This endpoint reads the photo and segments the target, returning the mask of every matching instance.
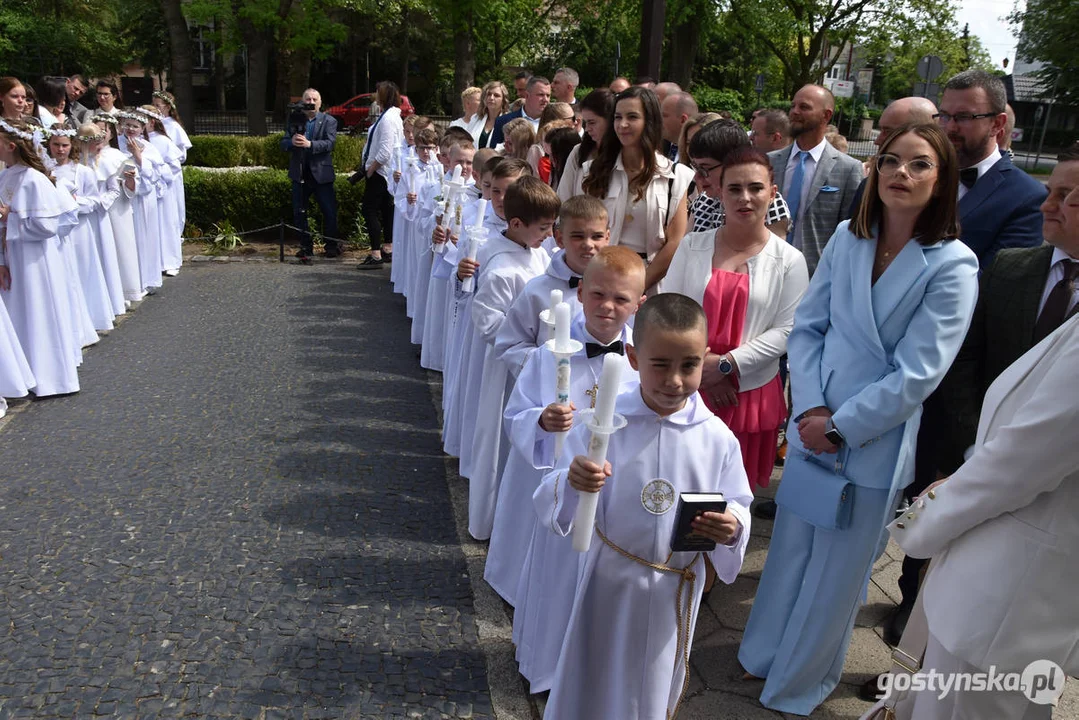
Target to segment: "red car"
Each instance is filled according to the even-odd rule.
[[[366,93],[356,96],[338,105],[329,108],[324,111],[337,120],[339,130],[355,134],[365,130],[371,125],[370,109],[375,100],[375,93]],[[402,118],[412,115],[416,112],[407,96],[401,96],[401,107]]]

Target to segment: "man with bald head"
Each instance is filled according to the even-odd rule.
[[[626,77],[618,76],[609,85],[609,90],[616,95],[632,86],[630,82]]]
[[[793,142],[790,146],[769,153],[776,181],[791,211],[792,227],[786,238],[805,256],[810,273],[814,271],[825,246],[840,222],[849,218],[849,207],[863,176],[861,162],[831,147],[824,136],[834,113],[834,97],[830,91],[818,85],[806,85],[795,94],[789,115]]]
[[[662,137],[669,145],[667,156],[674,162],[689,160],[678,157],[678,141],[684,124],[692,117],[698,113],[698,106],[693,96],[686,92],[678,91],[667,96],[661,104],[662,126]]]
[[[883,144],[889,134],[901,126],[912,123],[923,124],[932,123],[937,112],[935,104],[927,98],[915,97],[906,97],[894,101],[888,105],[882,113],[878,122],[880,132],[874,142],[878,148]]]
[[[669,82],[661,82],[657,84],[652,88],[656,95],[661,105],[668,96],[682,91],[681,87],[676,83],[667,81]]]

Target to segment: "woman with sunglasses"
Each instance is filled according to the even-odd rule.
[[[958,163],[953,145],[937,125],[906,125],[896,130],[883,144],[855,219],[840,224],[827,245],[795,317],[788,343],[793,404],[787,435],[790,447],[776,499],[778,509],[767,559],[739,653],[747,680],[763,679],[762,705],[798,715],[809,715],[838,685],[860,603],[881,546],[883,528],[893,519],[901,492],[913,479],[915,445],[923,402],[939,383],[957,355],[971,319],[977,294],[978,259],[957,237]]]

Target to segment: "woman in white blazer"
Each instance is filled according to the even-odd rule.
[[[686,230],[688,217],[686,193],[694,175],[686,165],[676,165],[661,154],[662,124],[659,102],[652,90],[640,87],[631,87],[616,96],[614,110],[596,156],[583,167],[581,185],[578,191],[602,199],[608,211],[612,245],[625,245],[647,260],[646,287],[652,294],[656,291]]]
[[[929,489],[907,514],[891,525],[892,537],[910,556],[933,559],[920,594],[929,630],[922,671],[985,673],[993,666],[1000,673],[1019,673],[1038,660],[1054,662],[1063,672],[1053,670],[1042,687],[1024,691],[953,692],[940,699],[939,692],[914,692],[896,708],[898,717],[931,720],[956,717],[1001,720],[1050,718],[1052,706],[1045,703],[1063,689],[1064,675],[1079,676],[1079,580],[1075,571],[1079,564],[1079,443],[1075,442],[1079,419],[1079,394],[1075,388],[1075,370],[1079,365],[1079,315],[1072,318],[1006,369],[988,389],[983,403],[973,455],[954,474]],[[920,624],[913,620],[908,625],[908,633]]]
[[[743,461],[751,484],[767,487],[774,463],[778,432],[786,417],[786,404],[779,376],[779,359],[785,354],[797,307],[809,284],[807,267],[801,252],[767,229],[765,219],[776,190],[768,157],[751,148],[741,148],[727,155],[720,175],[712,186],[723,191],[718,198],[728,210],[728,223],[719,229],[687,234],[679,245],[663,283],[663,291],[683,294],[703,305],[708,320],[709,352],[705,359],[700,392],[709,408],[729,426],[741,443]]]
[[[480,94],[478,110],[462,125],[472,136],[477,149],[495,147],[492,142],[494,125],[497,117],[507,112],[508,106],[508,91],[501,81],[490,81],[484,85]]]

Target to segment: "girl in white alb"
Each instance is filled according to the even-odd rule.
[[[162,169],[165,165],[164,157],[146,139],[144,133],[145,115],[119,110],[120,130],[119,142],[120,150],[128,154],[138,169],[135,195],[133,199],[135,235],[138,244],[140,279],[143,289],[151,294],[162,285],[161,275],[164,269],[159,234],[161,226],[160,217],[160,199],[165,193],[165,186],[162,181]]]
[[[112,231],[124,300],[127,307],[143,299],[146,293],[141,281],[138,244],[136,238],[133,199],[137,190],[138,167],[135,162],[118,149],[116,134],[117,122],[111,115],[96,115],[93,120],[105,137],[88,144],[85,162],[95,169],[102,198],[102,206],[107,212]]]

